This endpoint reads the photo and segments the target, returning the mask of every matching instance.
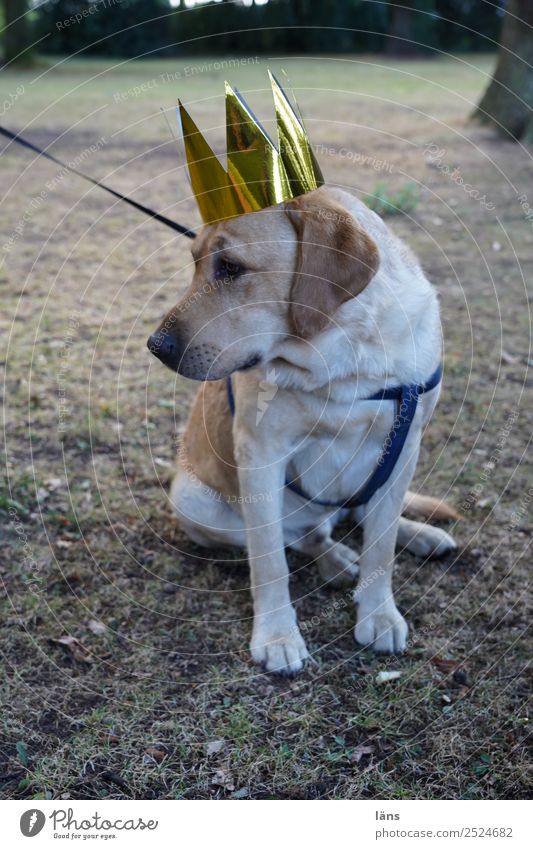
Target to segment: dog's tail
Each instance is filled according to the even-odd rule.
[[[456,520],[461,517],[453,507],[443,500],[437,498],[408,491],[404,499],[402,511],[419,518],[441,520]]]

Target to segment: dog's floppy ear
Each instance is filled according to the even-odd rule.
[[[322,192],[300,196],[286,204],[286,212],[296,232],[298,241],[298,254],[296,271],[290,294],[292,320],[296,333],[303,338],[310,338],[326,327],[334,313],[344,302],[356,296],[367,286],[379,267],[379,253],[376,243],[358,224],[348,211]]]

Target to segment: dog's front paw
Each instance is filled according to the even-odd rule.
[[[371,604],[360,601],[357,614],[357,623],[355,629],[355,640],[363,645],[372,647],[378,653],[402,653],[406,647],[408,631],[407,623],[397,609],[392,600],[377,607]]]
[[[296,624],[285,630],[278,627],[270,628],[264,624],[254,626],[250,649],[252,657],[255,662],[263,667],[266,671],[290,676],[300,672],[309,656],[305,643]]]

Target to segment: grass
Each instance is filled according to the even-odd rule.
[[[390,192],[385,182],[377,182],[372,193],[366,196],[364,200],[368,207],[382,217],[413,212],[416,208],[418,203],[419,197],[417,186],[412,183],[407,183],[395,192]]]
[[[466,120],[485,83],[492,61],[478,56],[398,63],[365,57],[284,60],[327,178],[364,197],[373,194],[401,209],[392,226],[414,248],[441,295],[445,340],[445,386],[437,414],[425,436],[416,484],[453,501],[463,516],[454,531],[462,546],[459,556],[431,565],[401,554],[395,581],[397,599],[411,626],[411,648],[402,658],[379,658],[354,646],[352,603],[330,608],[341,595],[324,590],[313,567],[291,555],[291,591],[316,663],[294,682],[267,676],[251,665],[247,650],[252,612],[243,552],[204,551],[185,541],[172,518],[166,496],[177,436],[196,386],[165,371],[147,354],[144,341],[190,279],[189,243],[69,176],[47,190],[58,168],[11,146],[0,159],[7,193],[0,209],[3,244],[22,226],[0,269],[2,333],[6,339],[4,482],[0,495],[3,527],[0,647],[2,651],[0,773],[4,798],[522,798],[531,786],[527,715],[530,606],[528,576],[531,513],[524,457],[531,436],[526,392],[530,331],[527,286],[531,278],[533,231],[517,201],[531,167],[529,153]],[[0,75],[0,102],[21,85],[24,89],[1,121],[68,160],[80,155],[101,137],[106,141],[81,167],[145,203],[195,227],[199,220],[162,113],[182,95],[219,149],[223,142],[222,71],[185,75],[185,63],[75,61],[54,68]],[[268,116],[265,61],[231,70],[231,80]],[[495,203],[491,214],[423,155],[428,141],[447,151],[442,158]],[[401,678],[379,686],[374,678],[380,670],[401,670]],[[405,186],[416,186],[417,205],[406,203]],[[463,673],[458,677],[437,659],[455,662]],[[502,438],[511,409],[520,414]],[[344,528],[355,546],[358,534]]]

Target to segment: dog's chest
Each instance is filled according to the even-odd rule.
[[[289,474],[293,479],[297,479],[302,489],[310,496],[327,501],[338,501],[354,495],[374,470],[382,453],[383,447],[394,423],[395,405],[393,401],[360,401],[347,405],[330,402],[323,405],[318,418],[314,410],[315,420],[307,430],[289,464]]]

